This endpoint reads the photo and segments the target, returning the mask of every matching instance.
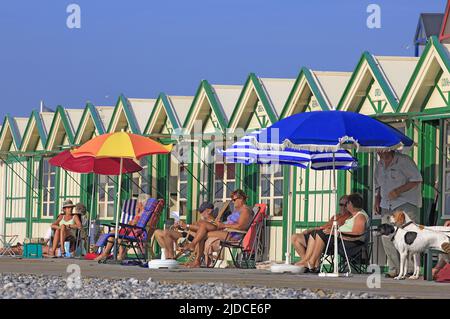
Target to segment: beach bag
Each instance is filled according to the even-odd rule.
[[[436,282],[446,283],[450,283],[450,264],[447,263],[438,273],[436,276]]]

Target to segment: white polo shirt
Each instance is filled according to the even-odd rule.
[[[375,168],[374,176],[375,190],[379,189],[381,200],[380,207],[386,209],[394,209],[406,203],[409,203],[418,207],[422,206],[421,184],[408,191],[403,193],[397,198],[394,200],[389,200],[388,194],[393,190],[409,182],[422,182],[423,180],[421,175],[414,161],[407,155],[395,152],[393,162],[386,168],[382,162],[383,161],[378,161]]]

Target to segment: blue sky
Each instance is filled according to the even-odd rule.
[[[444,12],[446,0],[320,0],[315,1],[297,0],[172,0],[156,1],[142,0],[124,1],[102,0],[28,0],[2,1],[0,13],[0,69],[1,119],[7,113],[16,116],[28,117],[32,109],[37,109],[42,98],[50,108],[59,105],[81,109],[88,100],[97,105],[114,105],[120,92],[130,97],[153,98],[160,92],[176,95],[194,95],[201,79],[206,79],[215,84],[242,84],[250,71],[264,77],[295,77],[302,66],[320,70],[333,70],[352,71],[364,50],[381,55],[413,55],[412,43],[419,14],[423,12]],[[381,29],[370,29],[366,27],[367,7],[371,2],[381,6]],[[81,6],[81,29],[68,29],[66,8],[71,2]]]

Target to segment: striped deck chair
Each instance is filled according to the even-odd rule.
[[[136,215],[137,199],[127,199],[126,201],[125,199],[123,206],[120,221],[120,223],[124,224],[128,224],[133,220]],[[111,236],[111,229],[115,228],[115,224],[111,223],[104,223],[100,225],[108,228],[106,233],[101,235],[100,236],[95,246],[100,247],[104,247],[107,243],[108,240]]]
[[[135,254],[135,259],[142,264],[147,260],[147,249],[148,241],[152,236],[158,225],[161,214],[165,203],[163,199],[158,200],[154,199],[149,199],[139,220],[136,225],[131,225],[121,224],[120,226],[127,229],[127,234],[118,236],[122,239],[121,245],[127,248],[132,248]]]

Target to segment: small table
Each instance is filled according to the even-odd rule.
[[[12,248],[13,248],[13,246],[18,239],[18,235],[0,235],[0,245],[4,248],[2,253],[0,255],[1,257],[9,255],[10,256],[15,257],[16,255]]]

